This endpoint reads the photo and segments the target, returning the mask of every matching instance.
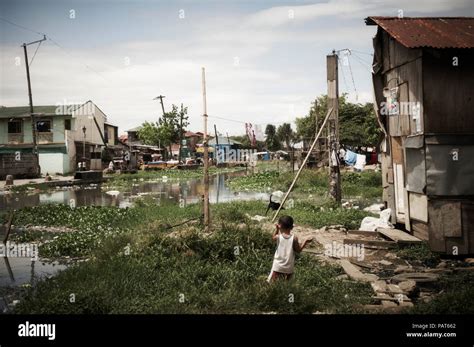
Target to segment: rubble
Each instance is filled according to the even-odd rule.
[[[410,296],[415,292],[417,288],[416,283],[414,280],[406,280],[408,281],[403,281],[398,283],[398,287],[406,294],[409,296]]]
[[[382,260],[378,262],[380,264],[385,266],[389,266],[393,265],[393,263],[386,260]]]

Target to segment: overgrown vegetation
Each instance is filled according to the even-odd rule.
[[[103,187],[105,189],[112,187],[130,186],[132,184],[138,184],[142,182],[152,181],[153,182],[167,180],[171,180],[201,178],[203,177],[203,170],[201,169],[190,170],[168,169],[162,169],[164,170],[148,171],[139,171],[134,174],[122,174],[112,175]],[[210,175],[242,171],[246,169],[242,167],[235,167],[223,168],[212,167],[208,169]]]
[[[445,275],[441,277],[436,286],[440,293],[440,294],[427,303],[419,303],[407,312],[417,314],[474,314],[474,288],[471,283],[474,283],[474,274],[470,271],[462,271],[456,274]]]
[[[122,209],[114,207],[88,206],[72,208],[66,205],[54,204],[23,208],[15,214],[14,225],[18,227],[31,225],[44,226],[68,227],[74,229],[74,232],[64,232],[58,233],[53,237],[48,233],[38,232],[17,234],[17,240],[40,241],[45,241],[40,247],[40,254],[44,257],[81,257],[90,255],[95,248],[102,247],[104,238],[117,236],[127,231],[161,227],[177,224],[183,221],[195,218],[199,218],[202,212],[200,204],[190,204],[183,208],[178,208],[177,204],[167,203],[158,204],[151,198],[136,200],[135,207]],[[365,211],[336,208],[329,204],[314,205],[309,202],[296,202],[293,208],[285,211],[293,216],[297,224],[318,228],[327,225],[341,224],[350,229],[356,228],[362,219],[370,214]],[[266,202],[260,201],[239,201],[235,202],[213,205],[212,210],[217,226],[220,221],[239,223],[250,222],[248,216],[263,215],[266,209]]]
[[[288,313],[312,313],[317,311],[335,313],[352,313],[354,304],[363,304],[369,301],[371,290],[366,284],[348,283],[335,278],[342,272],[339,268],[319,263],[307,255],[302,255],[297,262],[297,272],[294,280],[270,285],[265,282],[270,268],[274,247],[268,234],[250,225],[244,229],[225,223],[211,235],[202,234],[198,229],[190,229],[179,237],[172,237],[158,229],[126,233],[114,238],[108,238],[103,247],[93,252],[93,260],[70,268],[55,277],[38,283],[34,290],[30,290],[16,307],[15,313],[84,313],[88,314],[115,313],[254,313],[265,312]],[[69,301],[71,292],[75,294],[75,303]],[[129,255],[124,251],[130,246]]]
[[[272,189],[286,191],[290,187],[295,175],[291,172],[279,172],[275,170],[267,170],[250,175],[234,178],[229,183],[231,188],[237,190],[242,190],[259,191]],[[342,172],[342,189],[343,195],[349,197],[372,198],[382,197],[382,180],[380,172],[369,171],[365,171],[360,173],[354,172]],[[301,174],[293,190],[296,193],[300,193],[317,194],[323,196],[327,193],[329,178],[327,172],[320,170],[316,170],[304,169]]]

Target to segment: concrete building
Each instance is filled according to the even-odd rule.
[[[99,160],[102,147],[109,143],[116,143],[118,130],[112,125],[107,125],[107,116],[92,102],[88,100],[85,104],[37,106],[34,107],[34,121],[37,131],[37,142],[39,154],[39,162],[42,174],[59,174],[63,175],[72,173],[76,170],[78,161],[85,155],[90,164],[91,159]],[[0,107],[0,179],[11,173],[15,177],[33,177],[35,172],[35,162],[33,152],[33,133],[32,118],[27,105],[19,107]],[[108,136],[107,140],[103,134],[107,131]]]

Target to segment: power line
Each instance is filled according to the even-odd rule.
[[[59,48],[66,54],[73,58],[77,58],[75,56],[70,53],[63,47],[49,36],[48,35],[48,39],[55,45]],[[102,74],[97,71],[93,69],[88,65],[84,63],[80,63],[87,69],[91,71],[99,76],[106,81],[110,83],[112,82],[110,81],[103,76]]]
[[[370,73],[372,73],[371,69],[369,69],[369,65],[358,57],[359,56],[355,55],[353,56],[355,57],[357,62],[362,66]]]
[[[209,118],[219,119],[221,120],[238,123],[243,124],[250,123],[253,125],[258,125],[256,126],[262,125],[266,125],[270,124],[275,125],[279,124],[290,123],[289,121],[273,122],[254,123],[250,121],[244,122],[246,121],[241,121],[233,119],[217,116],[208,115]]]
[[[57,42],[51,38],[51,36],[21,25],[0,17],[0,20],[22,29],[35,33],[42,36],[47,36],[50,41],[59,48],[66,54],[73,58],[76,58]],[[87,69],[100,76],[101,78],[110,83],[110,81],[108,80],[101,74],[97,71],[93,69],[88,65],[84,63],[80,63]],[[39,45],[37,48],[30,64],[32,63],[35,55],[39,48]]]
[[[373,56],[373,53],[369,53],[365,52],[352,49],[351,50],[352,52],[356,52],[361,54],[365,54],[371,56]]]
[[[19,28],[35,33],[39,35],[44,36],[45,34],[34,30],[21,25],[17,24],[6,19],[0,17],[0,21],[1,20]]]
[[[352,82],[356,96],[356,102],[358,99],[358,93],[356,88],[353,74],[350,61],[348,58],[348,64],[351,77],[352,81]]]
[[[344,74],[344,70],[345,69],[341,68],[343,79],[343,81],[347,91],[349,90],[348,85],[346,81],[345,72]],[[338,55],[338,59],[340,63],[343,61],[339,58],[339,57]],[[343,66],[344,64],[340,64]]]
[[[373,64],[372,63],[371,61],[365,59],[367,58],[360,56],[356,53],[354,53],[354,56],[357,56],[360,60],[369,65]]]

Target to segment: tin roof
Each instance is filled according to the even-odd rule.
[[[373,16],[365,19],[367,25],[378,25],[390,35],[404,46],[408,48],[430,47],[439,49],[454,48],[474,48],[474,17],[406,17],[402,18],[394,17],[381,17]]]

